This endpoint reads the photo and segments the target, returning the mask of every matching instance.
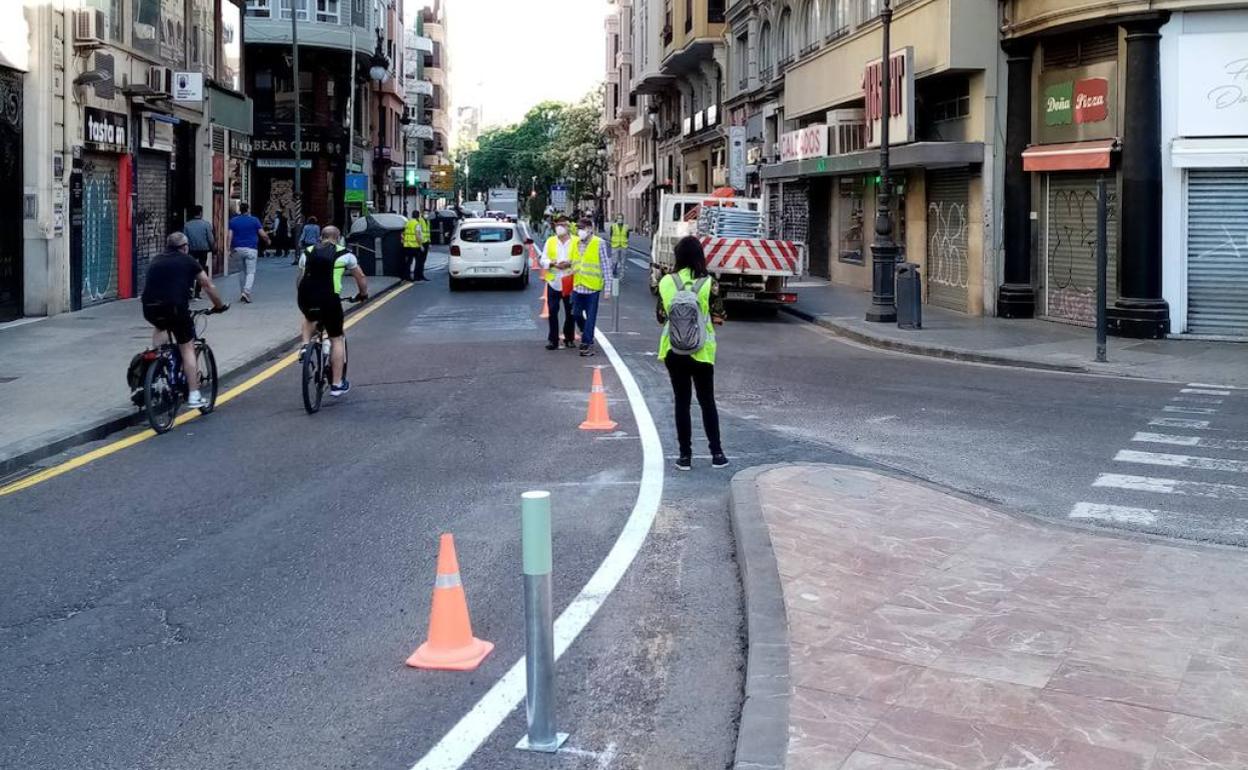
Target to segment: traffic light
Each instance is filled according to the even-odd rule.
[[[418,184],[418,169],[410,168],[405,171],[405,184],[409,187],[416,187]]]

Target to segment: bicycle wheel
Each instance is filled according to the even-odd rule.
[[[207,415],[214,410],[219,390],[218,371],[213,352],[206,342],[197,342],[196,351],[197,363],[200,380],[200,388],[201,394],[207,401],[207,405],[200,408],[201,414]]]
[[[320,410],[324,387],[322,354],[320,342],[315,339],[304,347],[302,369],[302,395],[305,409],[309,414],[313,414]]]
[[[150,426],[157,434],[162,434],[170,430],[174,423],[179,406],[179,395],[173,381],[174,375],[170,360],[166,355],[161,355],[148,366],[144,381],[144,398],[146,415]]]

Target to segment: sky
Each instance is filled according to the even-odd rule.
[[[604,0],[447,0],[448,46],[451,66],[450,85],[453,109],[474,105],[483,109],[482,128],[518,122],[533,105],[546,100],[577,101],[605,79],[605,41],[604,20],[610,5]]]

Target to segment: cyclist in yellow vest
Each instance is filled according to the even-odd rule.
[[[559,215],[554,218],[554,234],[547,239],[539,263],[543,271],[543,279],[546,284],[546,296],[549,319],[548,342],[546,349],[552,351],[559,349],[560,336],[559,310],[562,305],[564,316],[562,336],[566,349],[575,346],[575,330],[572,306],[572,295],[575,278],[572,269],[579,242],[572,234],[565,216]]]
[[[586,357],[595,355],[594,344],[594,335],[600,297],[605,284],[604,279],[603,240],[593,232],[593,220],[583,216],[579,221],[579,227],[572,261],[573,283],[572,314],[581,333],[580,356]]]
[[[713,278],[709,275],[701,242],[695,237],[687,236],[675,245],[673,272],[663,277],[659,285],[658,321],[664,324],[657,357],[666,364],[673,389],[678,445],[677,470],[692,470],[692,437],[691,414],[692,397],[696,390],[714,467],[721,468],[730,464],[722,449],[718,415],[714,394],[714,374],[717,346],[714,325],[723,321],[724,313]],[[696,311],[690,294],[696,295]],[[674,301],[679,307],[673,311]],[[676,302],[679,294],[682,301]]]

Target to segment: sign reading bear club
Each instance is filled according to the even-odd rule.
[[[1117,135],[1116,118],[1116,63],[1110,62],[1072,69],[1047,70],[1041,75],[1040,106],[1041,119],[1038,126],[1038,143],[1049,143],[1111,138]]]
[[[124,114],[87,107],[84,111],[84,142],[91,149],[125,153],[128,149],[128,117]]]

